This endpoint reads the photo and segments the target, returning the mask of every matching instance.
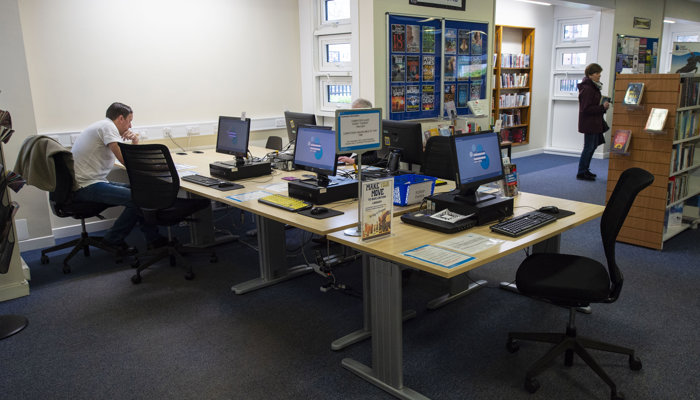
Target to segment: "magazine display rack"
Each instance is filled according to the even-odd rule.
[[[501,134],[503,141],[509,141],[515,146],[529,143],[529,125],[532,100],[531,95],[534,53],[534,37],[535,29],[531,28],[496,25],[495,30],[493,76],[493,95],[492,118],[494,122],[499,119],[503,121]],[[512,53],[510,49],[516,47],[520,48],[520,53]],[[517,43],[513,42],[512,38],[518,38]]]
[[[14,212],[16,206],[11,201],[8,191],[7,168],[4,153],[3,144],[0,140],[0,273],[4,274],[8,272],[16,243],[16,234],[13,221]],[[27,326],[28,322],[25,317],[17,315],[0,315],[0,340],[4,339],[17,333]],[[0,124],[4,124],[6,120],[8,125],[3,125],[7,129],[11,129],[9,116],[6,118],[0,118]],[[0,109],[0,114],[6,116],[5,112]]]
[[[638,196],[618,236],[618,241],[662,250],[664,242],[697,222],[697,214],[694,221],[683,221],[683,205],[700,194],[700,151],[695,152],[695,147],[700,147],[700,93],[700,75],[684,74],[621,74],[616,76],[612,132],[619,130],[631,130],[633,139],[628,149],[629,155],[610,154],[607,191],[609,197],[622,171],[631,167],[641,167],[655,175],[655,182]],[[643,82],[645,87],[643,97],[639,107],[634,110],[620,105],[631,82]],[[651,133],[644,130],[652,108],[669,110],[661,132]]]

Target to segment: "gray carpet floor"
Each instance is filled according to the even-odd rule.
[[[217,247],[219,263],[209,263],[207,257],[194,259],[196,280],[184,281],[182,270],[163,262],[146,271],[140,286],[129,282],[133,271],[128,264],[117,264],[106,254],[96,249],[90,258],[76,256],[71,275],[61,273],[61,255],[52,255],[50,264],[40,265],[38,250],[22,253],[32,272],[31,296],[0,303],[0,314],[22,314],[30,320],[27,330],[0,342],[0,399],[389,399],[389,395],[341,367],[341,359],[348,357],[370,364],[370,341],[336,352],[330,350],[330,342],[362,326],[360,262],[336,268],[336,278],[350,290],[322,292],[323,277],[312,274],[244,295],[234,295],[229,287],[258,276],[257,252],[240,242]],[[406,277],[403,306],[417,310],[417,317],[404,323],[404,384],[433,399],[609,399],[608,387],[579,359],[568,369],[560,360],[538,378],[543,387],[533,396],[522,388],[526,368],[548,350],[545,344],[522,343],[520,352],[510,355],[504,347],[508,330],[563,331],[568,317],[566,310],[497,289],[499,281],[512,281],[524,253],[518,253],[472,272],[471,279],[487,279],[488,287],[436,311],[426,310],[425,303],[444,292],[447,282],[416,271]],[[645,367],[640,371],[629,370],[626,357],[593,352],[629,399],[700,399],[699,301],[700,269],[697,231],[687,231],[667,242],[662,252],[618,243],[617,260],[627,279],[617,303],[593,306],[593,314],[577,316],[579,334],[635,348]],[[577,158],[543,155],[517,159],[521,190],[604,204],[606,160],[593,160],[592,170],[600,176],[595,183],[575,180]],[[604,261],[597,220],[568,231],[562,236],[562,251],[586,255]],[[242,219],[238,210],[217,211],[217,227],[244,235],[252,226],[249,216]],[[287,231],[289,251],[304,245],[306,258],[313,259],[317,250],[325,255],[327,248],[308,243],[309,235],[295,229]],[[289,265],[305,262],[299,251],[290,253]],[[128,239],[143,248],[138,233]]]

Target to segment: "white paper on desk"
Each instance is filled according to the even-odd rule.
[[[198,167],[191,165],[174,163],[177,171],[189,170],[193,170],[197,168]]]
[[[470,255],[475,254],[495,245],[505,242],[504,240],[492,238],[476,234],[470,233],[452,238],[435,244],[437,246]]]
[[[187,170],[189,171],[179,171],[178,173],[179,177],[182,177],[192,175],[196,175],[197,173],[198,172],[191,170]]]
[[[279,183],[275,183],[259,186],[264,189],[269,190],[276,192],[281,193],[287,192],[288,186],[287,182],[283,182]]]
[[[235,201],[239,202],[243,202],[252,200],[256,200],[263,197],[273,194],[272,193],[260,190],[256,191],[227,196],[226,198]]]
[[[424,245],[422,246],[402,253],[402,255],[418,259],[431,264],[450,269],[468,262],[475,259],[474,257],[450,250],[430,245]]]

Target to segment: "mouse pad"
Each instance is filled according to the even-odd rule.
[[[343,212],[335,210],[330,209],[329,208],[327,212],[321,214],[315,215],[311,214],[311,209],[307,209],[307,210],[300,211],[299,214],[317,219],[323,219],[340,215],[344,214]]]
[[[229,191],[244,188],[244,186],[239,184],[234,184],[231,186],[224,187],[212,186],[208,186],[211,188],[221,191]]]
[[[560,219],[575,214],[575,212],[561,209],[558,210],[560,211],[556,214],[551,214],[553,215],[558,219]]]

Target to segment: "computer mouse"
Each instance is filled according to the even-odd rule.
[[[538,211],[551,214],[558,214],[559,212],[559,211],[558,207],[554,206],[542,206]]]
[[[329,211],[327,208],[323,207],[315,207],[310,210],[310,214],[313,215],[318,215],[326,213]]]
[[[233,187],[235,184],[231,182],[220,182],[218,185],[219,188],[222,188]]]

